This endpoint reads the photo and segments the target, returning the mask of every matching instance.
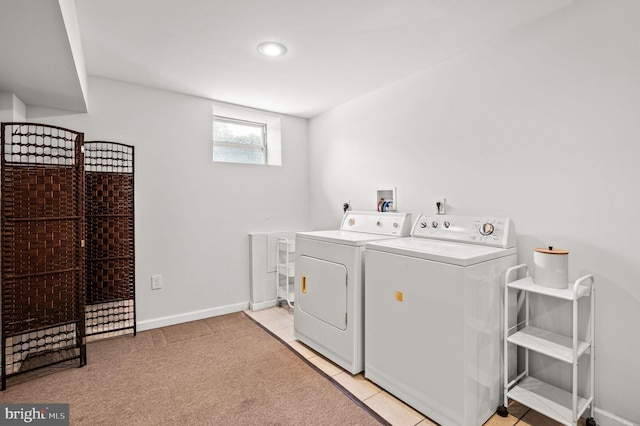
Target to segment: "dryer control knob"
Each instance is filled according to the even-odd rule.
[[[394,228],[398,228],[399,226],[400,225],[396,222],[394,222],[393,225]]]
[[[449,221],[446,221],[443,223],[444,227],[448,229],[450,226],[451,225]]]
[[[354,218],[350,218],[348,222],[349,225],[352,226],[355,224],[355,220]]]
[[[431,225],[432,227],[433,228],[437,228],[439,224],[437,221],[433,221]]]
[[[427,227],[427,223],[425,222],[421,222],[420,224],[420,228],[425,228]]]
[[[377,221],[376,224],[378,226],[382,226],[382,222],[381,221]]]
[[[486,223],[482,225],[479,230],[480,234],[484,235],[485,236],[491,235],[494,231],[494,225],[489,223]]]

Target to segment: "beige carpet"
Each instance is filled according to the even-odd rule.
[[[0,403],[70,403],[71,425],[380,425],[384,420],[352,400],[347,393],[242,312],[143,332],[134,337],[129,336],[88,343],[88,364],[82,368],[59,366],[37,373],[38,377],[17,376],[9,379],[7,390],[0,392]]]

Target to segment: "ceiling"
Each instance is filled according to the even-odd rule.
[[[12,92],[26,104],[47,106],[86,112],[86,103],[73,98],[84,98],[78,65],[88,74],[301,117],[312,117],[345,102],[436,64],[570,5],[572,0],[290,0],[74,0],[83,57],[83,64],[69,46],[69,18],[60,14],[60,7],[71,0],[3,0],[0,9],[0,90]],[[280,58],[265,58],[256,51],[261,41],[276,41],[287,45],[288,54]]]
[[[9,92],[15,94],[24,104],[42,106],[65,110],[87,112],[85,92],[86,77],[78,31],[73,8],[75,0],[0,0],[0,92]]]

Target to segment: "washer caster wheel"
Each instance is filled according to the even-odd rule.
[[[596,426],[596,422],[594,418],[592,417],[588,417],[586,420],[585,425],[588,426]]]
[[[497,414],[502,417],[507,417],[508,415],[508,409],[504,406],[500,405],[497,410]],[[593,425],[586,425],[589,426],[595,426],[595,424]]]

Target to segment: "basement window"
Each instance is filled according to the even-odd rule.
[[[260,165],[281,165],[281,143],[280,118],[269,113],[247,108],[218,104],[214,104],[213,111],[213,161],[218,162]]]
[[[267,125],[263,123],[252,122],[228,117],[214,116],[213,127],[213,161],[253,164],[266,164],[267,150]]]

